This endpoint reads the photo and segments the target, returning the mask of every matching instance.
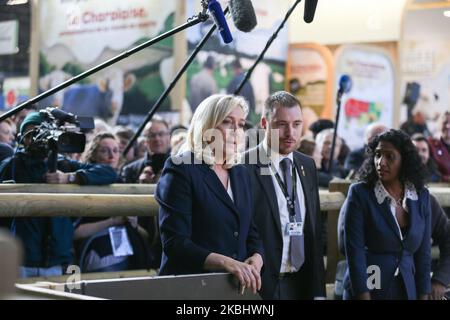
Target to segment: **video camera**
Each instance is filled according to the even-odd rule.
[[[48,157],[52,151],[56,158],[57,153],[80,153],[84,151],[86,140],[84,132],[95,128],[93,118],[76,116],[56,108],[49,107],[39,111],[44,120],[40,125],[34,128],[32,132],[24,134],[31,134],[31,143],[28,143],[25,147],[26,152],[35,157],[44,159]]]

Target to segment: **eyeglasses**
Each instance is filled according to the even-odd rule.
[[[161,131],[159,132],[153,132],[148,134],[148,138],[151,139],[158,138],[156,137],[161,137],[161,138],[166,136],[170,133],[166,131]]]

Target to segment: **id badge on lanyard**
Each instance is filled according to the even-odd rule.
[[[285,231],[287,236],[302,236],[303,234],[303,222],[290,222],[286,224],[286,229]]]

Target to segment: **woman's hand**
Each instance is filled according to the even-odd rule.
[[[255,267],[259,274],[260,274],[263,264],[263,260],[260,254],[256,253],[244,261],[246,262],[245,263],[255,266]]]
[[[112,217],[110,218],[110,222],[111,226],[117,226],[122,225],[127,221],[126,219],[128,218],[120,216],[115,216],[117,217]]]
[[[225,263],[225,270],[229,272],[237,277],[241,285],[252,290],[255,295],[261,288],[261,283],[260,270],[258,270],[256,266],[248,263],[238,261],[230,258],[230,260]]]
[[[234,275],[239,281],[241,285],[247,288],[250,288],[255,295],[261,287],[261,278],[259,272],[257,268],[258,262],[258,257],[252,256],[252,264],[247,263],[239,261],[223,255],[215,253],[210,253],[207,257],[204,264],[205,269],[213,271],[224,270]],[[261,267],[262,265],[262,258],[261,260]]]

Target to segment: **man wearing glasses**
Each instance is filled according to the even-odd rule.
[[[163,119],[155,116],[152,121],[148,124],[144,130],[144,136],[146,137],[147,151],[144,157],[133,162],[124,167],[121,174],[124,183],[157,183],[165,161],[170,156],[170,133],[168,123]]]

